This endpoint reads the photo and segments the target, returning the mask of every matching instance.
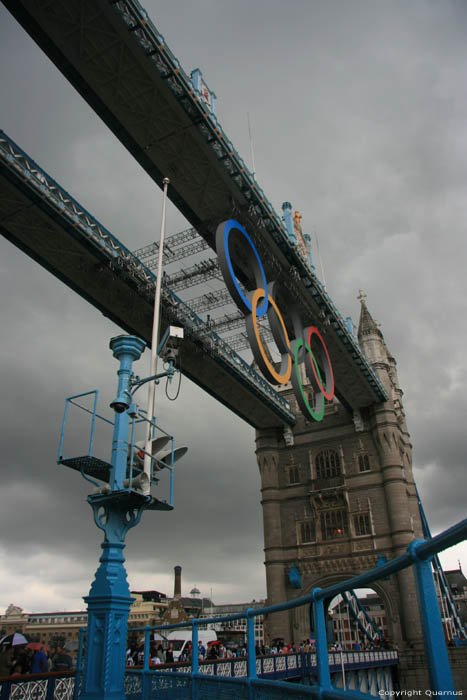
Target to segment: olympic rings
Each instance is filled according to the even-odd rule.
[[[335,392],[335,382],[330,356],[323,338],[315,325],[304,328],[296,308],[291,304],[287,310],[296,336],[292,344],[284,320],[275,300],[277,285],[276,280],[268,284],[260,257],[251,238],[241,224],[231,219],[220,224],[216,232],[216,247],[221,271],[228,290],[240,311],[245,315],[247,335],[254,358],[266,379],[275,385],[286,385],[290,380],[299,406],[305,417],[311,416],[315,421],[322,421],[324,414],[325,400],[331,401]],[[230,233],[233,229],[240,234],[247,243],[246,249],[242,247],[241,252],[246,254],[246,263],[253,274],[257,288],[244,293],[238,282],[232,263],[229,249]],[[260,334],[257,319],[267,314],[274,340],[281,356],[280,372],[276,370],[264,347]],[[307,376],[312,386],[315,405],[311,406],[302,384],[300,365],[304,363]],[[311,347],[312,339],[318,340],[317,358]]]

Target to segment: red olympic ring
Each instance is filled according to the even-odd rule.
[[[334,396],[335,384],[331,361],[326,345],[318,329],[314,326],[310,326],[307,330],[306,345],[311,348],[310,344],[312,335],[316,335],[318,337],[325,355],[321,354],[323,368],[326,378],[326,389],[322,384],[314,359],[314,357],[312,362],[309,361],[309,355],[305,361],[307,369],[311,365],[312,374],[318,389],[323,395],[326,400],[331,401]],[[328,383],[332,384],[330,390],[327,390]]]
[[[254,358],[265,378],[272,383],[278,385],[286,385],[292,378],[292,385],[299,406],[306,418],[310,416],[318,422],[324,417],[324,400],[331,401],[335,393],[335,382],[330,356],[323,338],[316,326],[303,327],[298,313],[294,305],[288,311],[296,337],[292,345],[284,319],[275,300],[276,282],[269,282],[266,289],[258,285],[266,283],[265,273],[257,250],[252,240],[240,224],[232,219],[218,225],[216,236],[216,246],[222,275],[234,301],[241,312],[245,315],[247,335]],[[229,245],[229,233],[231,229],[238,229],[249,244],[242,252],[246,258],[246,264],[254,273],[257,289],[247,291],[246,295],[240,294],[230,258]],[[272,334],[281,356],[280,372],[273,365],[264,348],[258,324],[258,317],[265,314],[265,305]],[[301,383],[299,367],[303,362],[315,394],[314,409],[310,406]],[[311,341],[314,336],[319,342],[318,361],[311,347]],[[258,304],[262,299],[260,314]]]

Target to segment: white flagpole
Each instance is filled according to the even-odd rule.
[[[252,170],[253,177],[255,177],[256,172],[255,165],[254,155],[253,144],[252,129],[251,131],[250,116],[248,111],[247,113],[248,129],[249,133],[250,153],[251,156]]]
[[[159,243],[157,273],[154,306],[151,352],[151,359],[149,376],[154,376],[157,372],[157,351],[159,340],[160,312],[160,305],[162,274],[163,253],[165,229],[166,215],[167,188],[170,181],[166,176],[163,180],[164,187],[163,196],[161,226]],[[147,496],[150,492],[151,462],[151,450],[153,435],[152,423],[154,418],[155,396],[155,381],[149,381],[148,386],[147,415],[147,431],[145,444],[144,467],[144,473],[148,476],[147,488],[144,490]]]

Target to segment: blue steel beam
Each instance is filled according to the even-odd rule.
[[[457,640],[467,641],[467,626],[461,615],[456,602],[437,554],[432,557],[432,565],[435,576],[435,579],[438,584],[441,598],[446,602],[456,632]],[[417,488],[416,491],[422,526],[424,538],[431,538],[431,533],[424,509]],[[440,604],[443,602],[440,599]]]
[[[128,332],[133,332],[147,340],[151,337],[152,308],[155,282],[155,275],[65,190],[42,169],[4,133],[0,130],[0,172],[4,177],[0,184],[0,192],[12,184],[12,193],[0,198],[0,231],[7,237],[81,294]],[[286,400],[281,396],[195,313],[178,297],[165,287],[163,293],[163,316],[165,322],[183,326],[186,334],[182,372],[254,426],[294,424],[295,418]],[[34,217],[35,234],[32,238],[21,217],[25,211],[31,216],[29,208],[32,202],[50,218],[44,224],[43,238],[39,237],[40,224],[38,217]],[[122,285],[121,289],[105,298],[101,296],[109,284],[104,275],[110,275],[117,290],[117,282]],[[76,278],[75,261],[79,253],[82,257],[79,267],[83,276],[87,267],[91,276],[86,281]],[[72,265],[74,270],[67,276],[56,267],[57,261],[45,257],[53,251],[66,270]],[[131,295],[133,299],[129,310],[118,312],[118,301]],[[57,224],[58,238],[54,252],[51,221]],[[92,297],[87,286],[94,287]],[[95,282],[102,275],[102,284]],[[141,311],[147,304],[147,313]],[[201,352],[205,358],[199,362]]]
[[[467,518],[431,539],[411,542],[405,553],[390,561],[356,577],[325,588],[316,588],[306,595],[295,599],[263,608],[249,609],[231,615],[203,618],[202,623],[206,625],[246,618],[249,623],[247,677],[245,681],[251,689],[257,683],[263,684],[268,682],[257,679],[254,638],[251,621],[255,616],[264,616],[313,604],[317,645],[316,664],[318,675],[318,684],[308,689],[301,687],[300,691],[304,694],[321,698],[336,698],[365,700],[369,695],[352,690],[345,691],[333,686],[331,678],[332,654],[328,653],[324,612],[324,602],[348,590],[367,586],[409,567],[414,566],[417,585],[418,604],[423,623],[425,648],[428,659],[431,692],[435,694],[444,691],[451,695],[455,693],[431,569],[430,558],[436,554],[467,539]],[[160,625],[150,628],[159,631],[192,626],[191,621],[169,625]],[[193,692],[196,693],[197,682],[203,674],[183,674],[191,677]],[[269,683],[270,687],[282,688],[281,683]],[[224,688],[227,692],[230,679],[226,679]],[[345,656],[351,654],[354,659],[357,652],[345,652]]]

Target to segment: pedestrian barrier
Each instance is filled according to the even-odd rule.
[[[144,628],[145,636],[145,664],[143,669],[132,671],[128,683],[139,684],[139,696],[128,688],[128,697],[147,699],[157,697],[197,699],[231,697],[253,699],[291,697],[292,692],[300,697],[341,698],[345,697],[360,698],[376,697],[382,691],[391,690],[392,674],[383,671],[383,666],[397,664],[397,654],[388,651],[388,659],[376,659],[371,652],[364,652],[356,657],[357,653],[343,653],[336,665],[336,655],[328,653],[324,606],[323,602],[352,589],[368,587],[375,581],[386,578],[408,567],[414,567],[420,617],[422,625],[431,690],[455,692],[431,564],[433,555],[467,539],[467,518],[435,537],[411,542],[404,554],[357,577],[325,588],[315,588],[308,594],[289,602],[258,609],[249,609],[234,615],[197,620],[178,624]],[[212,674],[202,670],[208,667],[194,653],[191,665],[175,664],[172,672],[165,670],[149,670],[149,648],[151,632],[192,627],[192,649],[198,649],[198,630],[200,626],[246,618],[248,657],[240,659],[241,675],[236,673],[238,660],[223,660],[217,664],[211,664]],[[316,654],[304,661],[307,655],[293,654],[295,667],[291,669],[285,655],[272,669],[273,680],[269,680],[264,660],[255,656],[254,617],[294,609],[302,606],[309,606],[316,640]],[[291,691],[295,684],[285,681],[292,676],[314,684]],[[370,672],[358,674],[361,659]],[[351,672],[346,681],[345,674],[347,665]],[[139,673],[141,680],[136,682]]]
[[[30,674],[0,679],[0,700],[73,700],[75,687],[75,671],[68,671],[66,672],[57,672],[45,673],[34,675]]]
[[[289,602],[260,609],[249,609],[234,615],[191,621],[187,623],[144,628],[145,640],[145,655],[143,668],[126,669],[125,693],[128,700],[223,700],[262,700],[319,698],[323,700],[367,700],[394,689],[392,670],[398,663],[397,651],[328,652],[323,601],[353,588],[365,587],[376,581],[414,565],[420,615],[423,631],[432,694],[457,694],[453,682],[431,566],[431,556],[467,538],[467,518],[434,538],[412,542],[404,554],[389,562],[350,580],[325,588],[315,588],[309,594]],[[198,649],[198,627],[204,624],[246,618],[248,657],[200,661],[195,653],[191,663],[181,663],[150,668],[149,661],[150,638],[153,631],[170,630],[190,626],[192,630],[192,648]],[[255,657],[254,617],[291,609],[306,605],[312,610],[316,642],[316,654],[300,653]],[[80,685],[76,684],[74,671],[0,679],[0,700],[78,700]],[[81,647],[80,643],[77,679],[81,673]]]

